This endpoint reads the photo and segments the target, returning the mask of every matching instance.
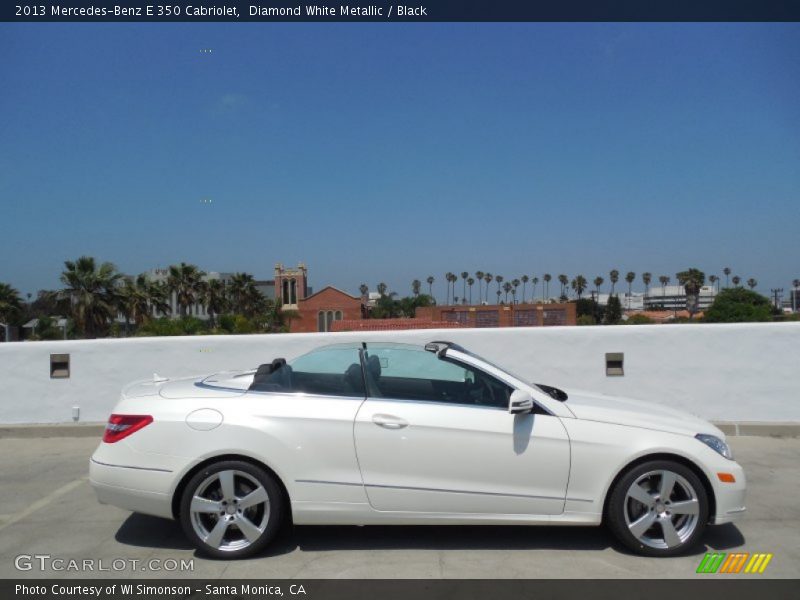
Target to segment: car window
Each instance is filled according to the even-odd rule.
[[[324,348],[301,356],[285,364],[275,365],[274,370],[256,375],[250,389],[256,391],[263,391],[289,393],[306,393],[310,394],[355,397],[365,397],[365,391],[359,351],[357,348]]]
[[[391,399],[442,402],[464,405],[493,407],[507,409],[512,388],[488,374],[474,368],[421,349],[393,346],[368,345],[364,355],[370,396]]]

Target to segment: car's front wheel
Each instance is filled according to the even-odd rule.
[[[250,556],[265,547],[274,537],[280,526],[284,509],[284,502],[280,487],[272,476],[260,467],[243,461],[222,461],[207,466],[194,475],[186,485],[180,504],[180,522],[187,537],[203,552],[216,558],[241,558]]]
[[[683,553],[696,544],[704,531],[708,520],[709,504],[705,488],[696,474],[689,468],[678,462],[666,460],[658,460],[640,464],[631,469],[620,478],[611,492],[608,505],[606,518],[609,528],[621,542],[639,554],[650,556],[672,556]]]

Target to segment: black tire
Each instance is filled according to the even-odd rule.
[[[188,482],[181,496],[179,519],[186,536],[202,553],[215,558],[238,559],[252,556],[266,547],[274,538],[282,526],[286,509],[283,491],[274,476],[260,467],[244,461],[226,460],[208,465],[196,473]],[[244,509],[234,509],[233,515],[225,511],[235,502],[240,502],[247,494],[257,490],[256,481],[266,493],[266,501]],[[195,511],[191,509],[194,496],[199,492],[211,501],[220,504],[224,510],[220,513]],[[200,531],[211,533],[220,519],[230,519],[230,523],[220,526],[224,531],[220,546],[211,545],[201,536]],[[232,480],[236,499],[229,502],[223,499],[221,478],[227,478],[229,472],[233,474]],[[248,525],[250,536],[245,535],[244,525]],[[256,529],[249,527],[255,523]]]
[[[634,552],[643,556],[658,557],[676,556],[687,552],[698,543],[704,532],[709,518],[709,503],[705,486],[693,470],[678,462],[669,460],[655,460],[636,465],[622,475],[611,490],[606,512],[606,524],[619,541]],[[670,498],[664,506],[657,489],[653,489],[651,493],[658,500],[651,509],[628,497],[628,492],[637,481],[642,485],[656,484],[660,481],[658,472],[668,472],[679,476]],[[629,521],[635,524],[636,519],[631,519],[631,511],[641,511],[636,517],[645,517],[648,510],[657,519],[641,538],[633,534],[629,526]],[[687,485],[691,488],[695,498],[689,498],[690,503],[696,498],[697,515],[677,514],[669,510],[671,505],[688,498]],[[683,532],[685,537],[679,536],[680,543],[671,547],[666,543],[667,536],[659,520],[670,519],[674,529],[681,533],[679,524],[683,523],[686,528]],[[654,547],[658,542],[659,531],[663,537],[664,547]],[[692,529],[688,524],[693,515]]]

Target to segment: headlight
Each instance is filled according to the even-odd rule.
[[[724,457],[733,461],[733,455],[731,450],[725,441],[715,436],[707,434],[698,434],[694,437],[699,440]]]

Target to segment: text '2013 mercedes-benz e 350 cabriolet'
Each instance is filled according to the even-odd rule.
[[[91,482],[100,501],[138,512],[179,520],[188,538],[202,551],[215,557],[238,558],[252,555],[268,545],[285,520],[298,524],[469,524],[606,525],[624,545],[645,556],[675,556],[698,543],[707,525],[730,522],[744,513],[745,475],[731,454],[722,432],[708,422],[670,408],[623,398],[561,390],[541,384],[533,384],[450,342],[433,342],[423,346],[388,343],[337,344],[318,348],[289,362],[279,358],[252,371],[222,373],[201,379],[155,380],[128,385],[108,422],[104,437],[90,461]]]

